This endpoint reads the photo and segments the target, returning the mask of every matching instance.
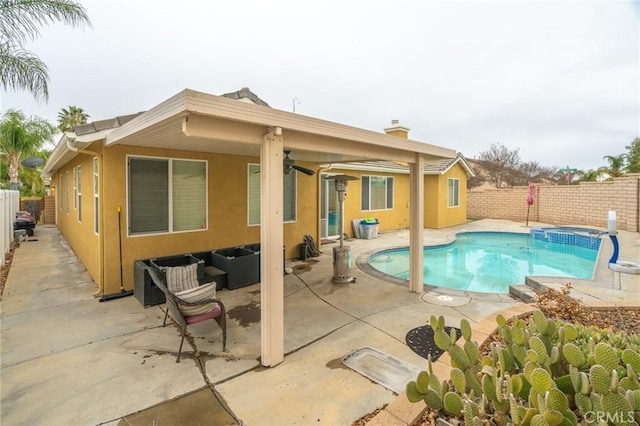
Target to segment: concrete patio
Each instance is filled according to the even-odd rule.
[[[285,276],[285,362],[271,369],[260,366],[260,284],[218,293],[228,309],[228,352],[221,352],[221,333],[215,325],[207,322],[191,326],[180,364],[174,361],[181,334],[172,323],[163,329],[164,305],[143,308],[134,296],[100,303],[92,295],[97,288],[56,227],[39,225],[33,238],[17,247],[1,304],[1,423],[9,425],[26,424],[138,425],[147,424],[224,424],[279,425],[301,424],[346,425],[397,398],[396,394],[344,366],[339,360],[356,348],[373,347],[423,369],[427,362],[408,347],[404,338],[409,330],[428,323],[430,315],[444,315],[448,325],[456,326],[463,317],[473,325],[496,312],[521,304],[508,295],[471,294],[437,289],[422,294],[410,293],[406,287],[375,278],[354,267],[355,284],[332,284],[331,244],[325,246],[320,257],[286,263],[295,273]],[[560,285],[570,280],[580,298],[626,304],[640,300],[640,276],[623,275],[619,278],[606,268],[612,245],[604,240],[594,280],[544,279],[545,284]],[[452,240],[456,232],[467,230],[529,232],[518,222],[484,220],[442,230],[425,230],[425,244],[438,244]],[[385,233],[373,240],[349,240],[354,258],[372,250],[408,244],[408,230]],[[640,234],[620,231],[621,259],[640,260]]]

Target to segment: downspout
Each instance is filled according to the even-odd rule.
[[[322,196],[322,173],[332,170],[334,164],[329,164],[328,167],[320,168],[317,173],[318,187],[318,193],[321,198]],[[318,217],[319,219],[317,222],[317,236],[318,246],[322,251],[322,239],[321,218],[322,212],[320,211]],[[322,205],[322,200],[318,200],[320,201],[318,206],[321,211]]]
[[[91,295],[94,297],[98,297],[104,294],[105,271],[104,262],[105,243],[104,239],[103,208],[104,203],[103,201],[99,203],[99,222],[100,230],[99,234],[100,244],[100,252],[99,256],[100,260],[100,282],[96,291]],[[102,164],[102,156],[100,152],[77,148],[73,143],[76,138],[68,138],[66,143],[68,150],[78,153],[93,156],[98,158],[98,172],[101,173],[103,169]],[[103,179],[99,176],[99,194],[102,194]]]

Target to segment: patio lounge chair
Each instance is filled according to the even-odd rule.
[[[172,268],[164,268],[164,271],[157,268],[149,268],[149,275],[155,284],[165,295],[167,307],[163,323],[165,327],[169,311],[174,320],[182,330],[182,336],[176,362],[180,362],[181,353],[186,332],[187,325],[193,324],[214,318],[222,330],[223,351],[226,352],[226,311],[223,302],[215,298],[215,290],[216,282],[198,287],[196,279],[194,287],[191,283],[190,288],[175,293],[169,290],[173,285],[167,285],[167,274],[173,280]],[[181,282],[178,286],[185,284]]]

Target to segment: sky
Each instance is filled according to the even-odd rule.
[[[607,165],[604,155],[621,155],[640,132],[640,0],[550,1],[309,0],[305,1],[263,0],[127,0],[83,0],[93,25],[89,28],[75,29],[58,24],[43,28],[40,38],[24,46],[47,63],[50,78],[48,103],[35,101],[29,93],[0,91],[0,112],[13,107],[56,123],[58,111],[71,105],[83,108],[94,121],[146,110],[187,88],[218,95],[247,87],[275,108],[379,132],[395,119],[410,129],[409,138],[454,149],[473,159],[497,143],[519,152],[522,161],[535,161],[544,166],[592,169]]]

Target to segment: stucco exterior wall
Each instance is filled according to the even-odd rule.
[[[94,156],[83,154],[78,154],[52,177],[51,186],[55,200],[55,222],[58,227],[75,253],[83,264],[93,280],[98,284],[102,281],[100,236],[94,232],[93,185],[93,162]],[[81,184],[82,192],[81,203],[82,217],[80,222],[78,219],[78,205],[74,201],[74,181],[73,176],[74,170],[81,165]],[[101,148],[100,144],[93,144],[89,149],[100,152]],[[62,174],[63,188],[59,186],[59,178]],[[66,205],[67,193],[69,205],[68,210]],[[62,198],[62,206],[60,202]]]
[[[588,225],[603,228],[607,227],[608,211],[613,210],[617,211],[617,223],[618,229],[640,233],[639,213],[640,205],[640,174],[631,174],[605,182],[586,182],[575,185],[540,185],[536,187],[536,200],[529,213],[529,220],[552,224]],[[523,186],[509,189],[489,189],[482,191],[468,191],[467,214],[469,218],[484,218],[505,219],[526,222],[528,204],[527,203],[528,187]]]
[[[429,175],[425,176],[424,209],[424,226],[428,228],[433,228],[438,229],[465,223],[467,219],[467,177],[466,172],[460,164],[456,164],[443,175]],[[448,178],[454,178],[459,180],[459,205],[456,207],[448,207]]]
[[[100,177],[102,185],[100,200],[102,217],[99,236],[93,232],[93,158],[87,155],[79,155],[58,172],[64,175],[78,164],[82,164],[83,194],[83,215],[86,219],[81,223],[77,223],[72,201],[70,213],[56,207],[57,221],[58,226],[82,261],[98,286],[104,281],[104,294],[118,292],[120,287],[120,253],[118,237],[119,231],[122,238],[122,260],[124,288],[130,289],[133,285],[133,264],[135,260],[201,251],[260,242],[260,226],[248,226],[247,199],[247,163],[259,163],[259,158],[235,156],[224,156],[202,153],[121,146],[115,146],[103,151]],[[208,175],[208,229],[177,233],[128,236],[127,193],[127,155],[206,160]],[[297,245],[302,242],[305,234],[316,235],[318,219],[317,202],[319,197],[315,177],[297,174],[297,222],[284,224],[284,239],[287,258],[298,257]],[[100,235],[103,238],[104,252],[103,259],[104,275],[100,269]],[[120,208],[121,230],[118,229],[118,206]],[[52,182],[58,182],[58,173],[53,176]],[[312,167],[300,161],[301,166]],[[69,177],[70,192],[72,185]]]

